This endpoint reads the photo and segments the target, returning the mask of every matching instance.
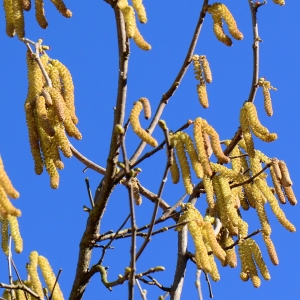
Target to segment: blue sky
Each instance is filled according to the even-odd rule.
[[[84,166],[75,158],[63,159],[66,168],[60,172],[60,188],[52,191],[46,171],[40,176],[35,175],[29,146],[23,105],[27,94],[26,46],[15,38],[8,38],[5,34],[4,16],[1,9],[0,37],[1,41],[0,106],[0,152],[7,172],[21,196],[14,204],[23,211],[19,222],[24,244],[24,253],[13,256],[22,277],[26,276],[25,265],[32,250],[48,258],[54,270],[63,269],[59,282],[67,300],[73,282],[80,240],[85,226],[87,215],[82,209],[83,205],[90,206],[84,180],[88,176],[93,192],[103,177],[90,169],[83,173]],[[34,19],[34,10],[26,14],[26,37],[35,41],[40,38],[44,38],[44,44],[51,46],[49,56],[60,60],[70,69],[75,85],[75,104],[79,122],[78,126],[83,136],[82,141],[70,141],[82,154],[105,168],[116,96],[118,69],[117,43],[113,9],[103,1],[66,2],[73,13],[72,19],[64,19],[47,0],[45,8],[49,26],[47,30],[40,29]],[[179,88],[171,99],[162,116],[172,130],[179,129],[188,119],[205,118],[216,129],[222,139],[231,139],[239,125],[239,111],[249,94],[252,77],[252,40],[251,17],[247,1],[227,1],[223,1],[231,11],[244,35],[244,41],[233,41],[233,47],[227,47],[216,40],[212,30],[212,22],[209,14],[205,20],[195,54],[207,55],[213,74],[213,82],[207,87],[210,106],[206,111],[198,103],[193,69],[189,68]],[[274,113],[272,118],[267,117],[263,109],[263,97],[259,89],[255,102],[261,122],[279,136],[278,140],[270,144],[255,140],[255,147],[269,156],[285,160],[289,168],[296,197],[300,192],[300,185],[297,175],[299,167],[299,144],[298,139],[300,126],[297,82],[300,66],[298,57],[300,41],[298,29],[300,25],[299,14],[300,4],[296,1],[288,1],[283,8],[268,0],[267,5],[261,7],[258,14],[259,36],[263,41],[260,45],[260,77],[265,76],[278,91],[271,91]],[[163,1],[159,4],[144,0],[149,23],[138,26],[144,37],[152,46],[152,51],[144,52],[131,43],[128,78],[128,96],[125,121],[129,116],[133,102],[143,96],[148,98],[154,112],[162,96],[170,87],[183,61],[196,24],[203,1],[192,0],[184,3],[179,1]],[[275,267],[271,264],[261,237],[255,236],[271,274],[271,282],[262,281],[260,289],[254,289],[250,282],[244,283],[239,279],[240,265],[234,269],[219,267],[221,281],[212,284],[215,299],[300,299],[298,254],[300,250],[299,234],[286,231],[267,207],[272,229],[272,239],[276,247],[280,263]],[[137,273],[158,265],[164,265],[167,270],[154,276],[163,286],[170,286],[176,261],[177,233],[172,230],[154,237],[137,264]],[[100,232],[117,229],[129,213],[127,193],[124,187],[118,186],[111,198]],[[108,280],[115,280],[129,263],[129,252],[130,238],[114,242],[114,250],[108,251],[103,264],[109,267]],[[140,164],[143,172],[138,176],[142,184],[154,192],[158,190],[165,162],[165,151]],[[84,299],[127,299],[127,285],[115,287],[111,293],[102,284],[97,273],[87,289]],[[189,261],[182,299],[198,299],[194,285],[196,267]],[[162,198],[172,206],[185,192],[182,182],[174,186],[169,178]],[[149,223],[153,206],[146,198],[141,206],[136,208],[138,227]],[[283,208],[290,221],[299,229],[299,209],[286,204]],[[130,128],[126,140],[128,155],[132,155],[139,141]],[[243,212],[243,218],[250,223],[249,233],[260,227],[255,212]],[[8,281],[5,255],[0,252],[0,283]],[[142,285],[148,292],[148,299],[157,299],[162,292],[156,287]],[[204,213],[205,209],[205,199],[203,195],[198,201],[197,208]],[[205,299],[209,299],[206,281],[202,278],[202,291]],[[159,141],[163,141],[163,135],[159,127],[153,134]],[[94,249],[93,263],[99,259],[102,249]],[[189,240],[189,250],[193,251],[193,242]],[[150,121],[141,121],[145,128]],[[144,152],[151,150],[148,145]],[[138,290],[135,299],[139,299]]]

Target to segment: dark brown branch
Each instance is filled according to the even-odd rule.
[[[85,230],[80,243],[80,249],[75,277],[69,300],[78,300],[82,299],[84,293],[87,285],[93,273],[89,271],[89,267],[93,248],[91,247],[95,242],[100,230],[100,221],[102,218],[104,213],[110,196],[115,186],[113,179],[113,176],[116,170],[116,166],[118,159],[118,151],[119,147],[118,140],[118,135],[115,131],[115,127],[118,123],[123,126],[127,91],[127,77],[129,54],[129,49],[128,40],[126,36],[125,25],[123,15],[117,7],[113,7],[116,21],[118,41],[119,55],[119,65],[118,90],[114,114],[109,155],[108,154],[106,169],[104,177],[97,189],[94,201],[95,206],[91,211],[88,218]]]

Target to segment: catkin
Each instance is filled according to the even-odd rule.
[[[15,34],[14,16],[12,2],[14,0],[4,0],[3,3],[4,11],[5,11],[6,29],[6,33],[9,37],[13,37]]]
[[[70,18],[72,16],[72,12],[68,9],[67,8],[62,0],[50,0],[55,6],[60,13],[65,17]]]
[[[0,185],[4,190],[6,194],[12,198],[16,199],[19,197],[19,193],[18,192],[13,186],[6,172],[5,173],[3,162],[1,156],[0,158]]]
[[[12,215],[8,215],[8,220],[10,228],[10,233],[14,242],[14,249],[16,253],[21,253],[23,250],[23,240],[20,233],[18,221],[16,217]]]
[[[290,178],[289,172],[287,167],[284,161],[283,162],[282,160],[278,162],[278,165],[282,176],[280,180],[281,184],[286,187],[290,187],[293,184]]]
[[[35,0],[35,13],[36,19],[41,28],[46,29],[48,27],[48,23],[45,16],[44,3],[44,1],[42,0]]]
[[[178,138],[175,148],[176,146],[176,150],[178,158],[181,171],[182,175],[183,182],[185,187],[186,191],[187,194],[191,194],[193,190],[193,186],[191,180],[191,176],[190,169],[186,155],[184,145],[180,138],[179,140]]]
[[[157,147],[158,143],[157,142],[150,134],[143,129],[142,128],[139,121],[139,117],[140,113],[143,108],[143,106],[141,102],[140,101],[136,101],[134,105],[130,115],[130,120],[133,130],[143,141],[147,143],[153,147]]]
[[[205,147],[202,132],[202,119],[200,118],[196,118],[194,122],[194,136],[197,152],[198,152],[199,160],[202,166],[204,174],[210,177],[212,176],[212,172],[208,156]]]
[[[210,67],[207,59],[206,56],[202,55],[201,57],[200,55],[200,60],[202,67],[205,80],[207,83],[211,83],[212,81],[212,75]]]
[[[143,97],[138,100],[142,103],[144,112],[144,116],[147,121],[150,117],[151,119],[151,107],[148,99],[144,97]]]
[[[9,241],[8,220],[7,218],[3,218],[0,214],[1,233],[1,244],[2,250],[4,253],[4,254],[8,256],[9,254]]]
[[[151,50],[151,45],[147,42],[145,40],[139,31],[137,27],[135,27],[135,31],[134,34],[133,39],[136,45],[141,49],[147,51]]]
[[[38,259],[38,264],[42,272],[43,277],[47,286],[48,290],[52,291],[53,289],[52,299],[55,300],[63,300],[64,298],[58,283],[56,283],[54,291],[53,288],[56,281],[56,277],[52,270],[52,269],[48,261],[45,257],[41,256],[39,256]]]
[[[254,148],[254,144],[250,128],[250,123],[247,116],[247,112],[245,107],[243,107],[240,112],[240,123],[243,135],[243,140],[245,144],[245,149],[250,157],[253,157],[255,154]]]
[[[25,11],[29,11],[31,8],[31,0],[22,0],[22,6]]]
[[[274,0],[272,1],[276,4],[279,4],[281,6],[285,5],[285,1],[283,0]]]
[[[283,192],[282,189],[280,181],[277,176],[276,173],[273,163],[270,168],[270,172],[272,180],[275,190],[275,192],[279,201],[283,204],[287,203]]]
[[[138,206],[142,204],[142,198],[139,192],[139,189],[138,182],[137,178],[133,177],[131,179],[131,183],[133,191],[133,197],[135,201],[135,204],[138,205]]]
[[[132,4],[138,15],[139,21],[142,23],[146,23],[147,21],[146,11],[144,6],[142,2],[142,0],[132,0]]]
[[[292,187],[289,187],[283,186],[284,191],[285,195],[286,196],[288,200],[291,205],[295,205],[297,204],[297,200],[294,194]]]
[[[25,27],[24,21],[24,17],[22,4],[22,0],[12,0],[13,14],[15,31],[19,39],[22,39],[25,35],[25,31],[24,27]]]
[[[30,254],[29,259],[29,263],[27,266],[27,270],[29,277],[30,275],[30,280],[32,287],[33,291],[37,293],[40,296],[38,297],[44,298],[43,290],[41,282],[37,271],[38,261],[38,254],[36,251],[32,251]]]
[[[274,265],[278,265],[279,263],[278,257],[273,243],[269,235],[262,233],[263,238],[271,261]]]

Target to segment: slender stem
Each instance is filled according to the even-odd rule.
[[[57,284],[59,278],[62,271],[62,269],[59,269],[58,273],[56,277],[55,282],[51,291],[51,293],[49,299],[50,300],[52,299],[54,290]]]
[[[93,273],[89,273],[89,268],[93,247],[91,247],[95,242],[96,238],[99,234],[100,228],[100,221],[102,218],[106,208],[109,198],[115,187],[113,176],[116,170],[116,166],[118,159],[118,155],[119,143],[118,139],[119,135],[115,131],[115,127],[118,123],[123,126],[127,91],[127,78],[129,54],[129,49],[128,40],[126,36],[124,17],[114,2],[114,10],[117,27],[118,44],[119,52],[119,65],[118,90],[114,114],[114,118],[113,122],[109,155],[108,154],[106,169],[104,177],[97,188],[94,200],[95,206],[91,211],[88,218],[86,227],[80,243],[80,248],[76,272],[71,293],[69,297],[70,300],[78,300],[82,299],[84,293],[87,285]]]

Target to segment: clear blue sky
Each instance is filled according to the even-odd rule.
[[[89,205],[84,179],[89,176],[91,186],[94,192],[102,176],[90,170],[83,173],[84,166],[74,158],[64,159],[65,169],[60,172],[60,186],[58,190],[52,190],[49,185],[49,178],[45,171],[41,176],[35,175],[29,146],[23,106],[27,94],[26,46],[15,38],[11,39],[5,35],[4,15],[0,10],[1,65],[0,80],[0,152],[7,172],[21,196],[14,204],[23,211],[19,222],[24,244],[24,253],[13,256],[22,277],[26,276],[25,265],[32,250],[48,258],[54,270],[63,269],[59,282],[67,300],[73,282],[80,240],[85,226],[87,215],[82,209],[83,205]],[[44,44],[51,46],[50,57],[58,59],[68,67],[72,74],[75,85],[75,97],[79,128],[83,136],[82,142],[72,141],[75,147],[91,160],[105,168],[115,103],[118,71],[116,33],[113,10],[103,1],[70,1],[66,3],[73,13],[72,19],[64,19],[47,0],[45,6],[49,26],[47,30],[40,29],[34,19],[34,10],[26,14],[26,37],[32,40],[44,38]],[[193,68],[189,69],[179,88],[168,104],[162,117],[172,130],[176,130],[188,120],[203,117],[217,130],[222,140],[232,138],[239,125],[239,111],[244,101],[248,98],[252,77],[252,40],[251,17],[247,1],[229,1],[224,2],[229,7],[245,37],[243,41],[234,41],[232,47],[227,47],[216,40],[212,30],[211,16],[207,15],[196,50],[196,54],[208,56],[213,75],[213,83],[208,86],[210,106],[206,111],[198,103]],[[260,76],[266,77],[278,90],[272,93],[274,114],[272,118],[267,117],[264,111],[261,91],[257,94],[256,102],[261,122],[278,135],[280,139],[270,144],[255,140],[256,147],[270,157],[277,157],[286,161],[293,181],[296,196],[300,194],[299,169],[299,90],[298,83],[299,71],[300,21],[299,17],[300,5],[298,1],[288,1],[283,8],[270,1],[258,13],[260,43]],[[151,52],[144,52],[131,43],[131,54],[129,59],[127,120],[133,102],[143,96],[149,98],[154,112],[163,93],[167,91],[179,70],[190,42],[203,1],[162,1],[158,4],[145,0],[149,23],[139,27],[142,34],[152,46]],[[255,237],[260,246],[272,277],[270,282],[262,281],[260,289],[253,289],[251,282],[244,283],[239,279],[240,265],[235,269],[219,267],[221,281],[212,284],[215,299],[300,299],[299,274],[299,233],[290,233],[281,226],[268,207],[268,213],[273,231],[272,237],[281,263],[276,268],[271,264],[260,235]],[[158,265],[164,265],[167,270],[154,276],[163,286],[170,286],[176,261],[177,233],[172,230],[154,237],[137,265],[137,273]],[[116,230],[129,213],[127,191],[119,185],[110,200],[101,228],[102,233],[111,229]],[[114,241],[114,250],[108,251],[103,264],[109,267],[108,280],[115,280],[129,263],[129,239]],[[164,166],[165,155],[163,151],[140,165],[143,170],[139,177],[141,184],[157,193]],[[84,299],[127,299],[127,285],[115,287],[111,293],[102,284],[97,273],[87,289]],[[194,284],[196,267],[189,261],[182,299],[198,299]],[[162,198],[172,205],[185,193],[182,182],[175,187],[169,179]],[[147,199],[143,199],[143,205],[136,208],[138,227],[149,223],[153,205]],[[290,221],[300,228],[299,208],[286,204],[283,209]],[[255,212],[244,212],[243,216],[250,224],[249,233],[260,227]],[[6,257],[0,252],[0,282],[8,282]],[[127,138],[128,154],[132,154],[138,143],[130,128]],[[148,299],[157,299],[162,292],[156,287],[142,286],[148,290]],[[204,213],[206,200],[202,195],[196,206]],[[202,277],[202,288],[204,299],[208,299],[207,285]],[[164,139],[161,130],[155,129],[154,135],[160,142]],[[95,249],[93,256],[93,263],[99,259],[102,249]],[[189,250],[193,251],[193,244],[190,239]],[[136,300],[140,298],[136,289]],[[149,123],[142,121],[144,127]]]

